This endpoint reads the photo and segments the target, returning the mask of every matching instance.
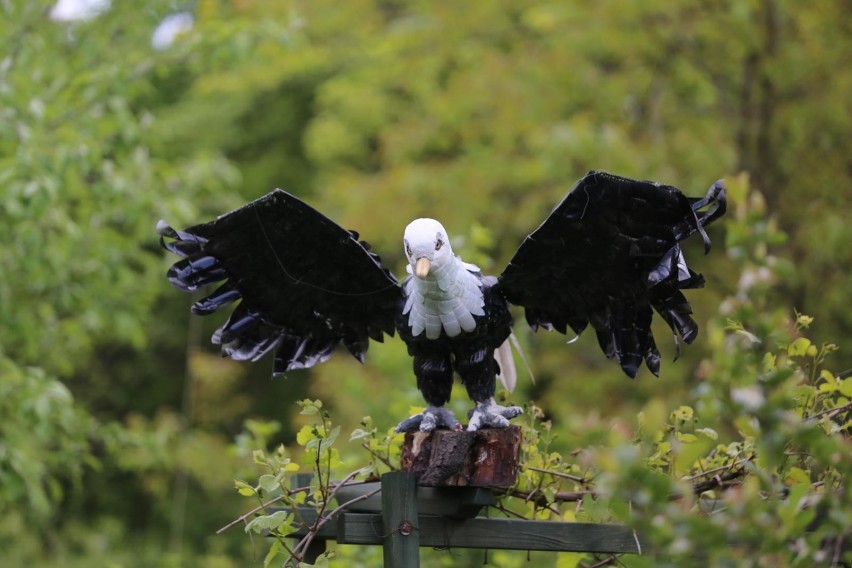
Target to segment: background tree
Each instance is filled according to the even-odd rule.
[[[211,532],[238,514],[240,504],[228,480],[243,476],[248,447],[296,440],[295,399],[321,396],[346,431],[367,414],[383,429],[419,402],[404,347],[396,340],[372,347],[366,367],[339,355],[314,371],[271,382],[268,362],[250,367],[223,361],[205,343],[218,322],[188,318],[188,301],[169,287],[162,275],[168,261],[157,247],[153,227],[159,217],[179,226],[208,219],[278,186],[299,194],[343,224],[358,229],[401,275],[400,236],[409,219],[426,214],[439,217],[458,239],[453,247],[491,273],[498,272],[523,238],[586,170],[596,168],[677,185],[693,196],[723,175],[739,190],[731,200],[749,218],[713,227],[714,253],[696,265],[708,278],[708,289],[691,295],[700,323],[730,316],[762,341],[764,351],[793,340],[794,308],[815,318],[809,341],[817,348],[829,340],[842,348],[830,358],[836,371],[850,365],[849,156],[844,147],[850,133],[849,6],[839,1],[806,6],[784,0],[614,3],[350,1],[338,2],[199,1],[192,9],[193,24],[162,51],[151,48],[152,31],[175,10],[174,2],[112,3],[85,20],[55,21],[49,3],[13,0],[0,4],[0,255],[0,543],[11,564],[89,564],[105,558],[118,565],[245,565],[253,544],[238,535],[211,538]],[[614,452],[629,440],[612,437],[641,410],[693,407],[704,421],[727,420],[735,410],[705,410],[757,375],[719,323],[710,323],[677,364],[664,363],[662,378],[628,382],[598,352],[591,335],[568,347],[556,334],[532,337],[518,324],[538,381],[524,384],[517,400],[536,399],[559,434],[551,449],[561,455],[596,444]],[[650,437],[636,458],[642,472],[654,469],[639,458],[657,442]],[[815,484],[823,479],[815,467],[796,464]],[[770,408],[792,404],[783,397],[766,399]],[[647,511],[675,520],[672,510],[650,507]],[[675,351],[659,341],[669,361]],[[728,256],[717,254],[728,237]],[[394,395],[373,401],[377,390]],[[801,433],[779,428],[791,440]]]

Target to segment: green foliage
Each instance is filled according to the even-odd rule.
[[[837,377],[822,365],[837,346],[827,344],[818,349],[802,334],[814,319],[797,313],[792,340],[767,351],[752,346],[753,334],[748,333],[749,343],[741,343],[742,325],[729,325],[723,341],[733,341],[735,346],[704,362],[705,388],[696,391],[694,406],[682,405],[667,411],[663,402],[654,401],[638,414],[634,430],[614,429],[606,446],[594,445],[573,452],[571,458],[551,449],[557,436],[539,408],[528,403],[522,421],[521,471],[517,484],[496,508],[511,516],[562,521],[623,522],[637,529],[647,549],[642,556],[624,556],[618,560],[626,566],[788,566],[836,565],[844,556],[843,543],[848,534],[852,501],[845,482],[852,473],[852,460],[846,451],[852,418],[852,377]],[[291,465],[282,446],[271,473],[261,476],[257,486],[237,481],[239,493],[264,500],[285,491],[283,501],[292,506],[307,503],[323,515],[333,491],[329,482],[339,461],[334,445],[341,427],[333,425],[321,401],[300,401],[304,413],[318,418],[301,429],[296,441],[305,448],[304,463],[314,465],[315,478],[308,493],[292,500],[286,486],[280,486],[281,474]],[[265,512],[247,524],[245,531],[266,532],[278,538],[266,559],[291,551],[284,538],[295,530],[293,515],[283,511]],[[558,566],[587,566],[581,554],[560,554]],[[376,435],[376,429],[358,428],[349,438],[358,441]],[[257,451],[254,461],[270,467],[264,451]],[[340,549],[341,563],[352,562],[348,550]],[[512,565],[511,555],[499,554],[502,565]],[[361,473],[372,471],[376,462],[372,461]],[[372,419],[364,418],[362,425],[369,427]],[[374,458],[374,447],[366,445]]]
[[[120,392],[134,384],[133,365],[123,366],[133,356],[138,374],[149,356],[145,348],[160,344],[153,330],[161,288],[163,263],[151,230],[158,217],[195,218],[207,192],[222,192],[235,181],[234,168],[219,155],[187,153],[165,157],[156,153],[156,123],[151,106],[161,100],[152,87],[165,60],[149,48],[150,32],[165,12],[167,2],[148,3],[142,13],[124,8],[109,9],[94,21],[61,23],[47,17],[52,3],[11,1],[0,6],[0,208],[3,219],[0,282],[0,390],[3,394],[0,510],[8,515],[1,531],[5,561],[33,565],[113,555],[116,565],[148,562],[155,548],[142,544],[136,557],[121,552],[138,527],[169,513],[168,497],[184,465],[179,457],[209,453],[216,445],[201,432],[175,438],[181,430],[178,416],[164,408],[152,410],[149,418],[138,415],[145,403],[117,408],[96,404],[110,398],[92,380],[100,368],[113,368],[102,389]],[[201,462],[186,466],[203,480]],[[168,529],[149,532],[168,539]],[[181,191],[154,192],[152,186]]]
[[[71,374],[75,364],[82,365],[97,342],[110,338],[142,348],[147,341],[141,322],[158,295],[160,255],[142,245],[151,242],[152,217],[194,216],[200,190],[221,189],[233,178],[230,167],[220,159],[163,160],[151,151],[150,138],[155,120],[148,109],[139,106],[158,63],[147,44],[147,29],[129,24],[137,16],[126,10],[107,11],[103,21],[70,25],[67,31],[44,17],[45,7],[33,2],[5,3],[2,29],[4,61],[0,102],[4,109],[0,138],[2,182],[3,242],[16,244],[2,248],[3,278],[0,282],[0,318],[4,323],[3,351],[25,364],[36,364],[54,373]],[[148,187],[180,187],[182,191],[169,195],[140,189]],[[149,26],[157,21],[155,9],[144,17]],[[109,34],[110,29],[130,30],[121,34]],[[104,58],[107,48],[113,56]]]
[[[237,531],[211,537],[250,500],[288,494],[294,467],[321,472],[309,498],[324,507],[345,464],[365,463],[364,476],[397,467],[399,439],[388,429],[420,402],[404,346],[396,340],[373,346],[365,367],[340,356],[314,370],[272,383],[265,363],[248,370],[200,347],[218,321],[194,321],[187,332],[186,300],[167,287],[153,229],[159,217],[179,226],[204,220],[278,186],[309,197],[310,202],[370,240],[394,270],[402,264],[398,236],[411,217],[440,216],[463,257],[496,274],[519,243],[585,170],[595,168],[676,184],[692,195],[727,173],[730,207],[724,223],[713,227],[714,254],[699,263],[709,288],[690,295],[703,334],[676,365],[664,365],[663,378],[626,384],[588,336],[567,347],[562,337],[516,331],[531,356],[537,381],[517,397],[538,402],[524,417],[526,470],[504,510],[537,518],[621,519],[635,524],[674,563],[700,562],[682,550],[695,545],[708,565],[824,565],[819,538],[833,539],[848,521],[848,378],[850,312],[849,134],[850,128],[849,8],[845,3],[738,2],[528,3],[197,1],[194,26],[163,52],[150,49],[151,30],[175,7],[174,2],[116,3],[89,21],[57,22],[48,17],[52,2],[0,2],[0,322],[0,546],[9,565],[238,566],[252,556],[252,543]],[[340,550],[332,564],[376,565],[375,551]],[[429,556],[435,565],[482,561],[482,556],[455,551]],[[294,417],[289,402],[307,397],[326,401],[310,416]],[[526,555],[498,552],[487,557],[496,566],[526,565]],[[532,563],[581,567],[591,559],[564,555]],[[689,490],[718,476],[732,478],[694,498]],[[268,563],[280,563],[287,552],[283,540],[273,539]],[[665,558],[620,558],[625,565],[664,565]],[[231,478],[247,480],[247,497],[227,487]],[[468,405],[461,391],[451,404],[462,415]],[[800,533],[813,515],[814,533]]]
[[[368,476],[376,478],[386,471],[393,471],[400,468],[402,444],[404,437],[404,433],[394,433],[394,426],[382,431],[373,425],[373,419],[369,416],[364,416],[361,421],[361,428],[356,428],[350,435],[349,442],[359,441],[361,446],[368,454],[368,462],[363,468],[363,473]]]
[[[75,406],[73,397],[64,384],[36,368],[20,368],[8,359],[0,359],[0,418],[0,498],[0,513],[7,516],[15,510],[29,512],[35,517],[29,521],[46,521],[57,503],[63,500],[66,482],[79,486],[85,466],[98,466],[89,448],[89,439],[95,425],[91,418]]]
[[[765,294],[746,275],[764,269],[768,278],[777,277],[762,238],[774,238],[763,217],[748,215],[742,206],[729,222],[735,245],[729,248],[743,274],[737,294],[723,302],[723,311],[749,317],[740,323],[721,315],[710,327],[712,354],[699,368],[701,382],[690,397],[691,404],[668,408],[662,400],[651,401],[639,414],[634,428],[617,425],[610,431],[606,446],[594,445],[578,450],[573,460],[551,452],[551,425],[537,423],[542,416],[534,407],[525,426],[524,470],[511,496],[524,498],[525,508],[510,499],[506,505],[531,517],[562,516],[559,504],[568,502],[579,520],[619,520],[635,528],[650,548],[644,556],[619,558],[625,566],[798,566],[835,565],[852,557],[842,546],[848,535],[852,500],[847,487],[852,465],[848,450],[852,411],[852,379],[824,367],[838,347],[828,342],[818,346],[804,334],[815,319],[797,312],[793,321],[783,321],[779,313],[757,308]],[[760,198],[741,185],[745,202],[760,203]]]
[[[843,557],[840,544],[849,527],[850,497],[843,482],[852,472],[852,461],[845,450],[848,444],[849,399],[826,385],[831,374],[818,363],[833,346],[807,353],[809,340],[800,336],[793,342],[764,353],[750,349],[729,350],[730,359],[706,361],[707,393],[698,398],[696,411],[686,406],[674,411],[660,429],[647,425],[660,422],[659,408],[648,409],[638,438],[619,446],[592,452],[592,462],[602,467],[598,488],[616,518],[629,523],[647,536],[654,549],[654,566],[760,565],[805,566],[834,564]],[[647,565],[641,561],[624,560],[627,565]],[[738,337],[735,330],[726,339]]]
[[[375,470],[375,464],[354,470],[338,481],[333,481],[342,466],[338,448],[334,447],[342,427],[333,425],[329,412],[323,409],[323,401],[306,399],[297,403],[302,409],[301,414],[312,418],[297,432],[296,441],[302,452],[301,462],[312,472],[306,475],[292,475],[301,468],[288,457],[287,449],[282,445],[269,454],[265,449],[267,439],[262,432],[272,432],[277,426],[273,424],[248,423],[248,432],[240,437],[240,445],[243,450],[254,447],[251,453],[253,461],[263,471],[255,486],[241,480],[235,480],[235,488],[240,495],[256,500],[258,506],[237,520],[245,523],[245,532],[274,537],[264,561],[264,566],[269,566],[285,557],[284,565],[310,566],[301,560],[317,530],[324,524],[331,521],[344,503],[338,503],[338,507],[331,507],[339,488],[347,485],[357,476],[367,476]],[[316,512],[315,521],[307,522],[293,511],[300,506],[312,507]],[[298,531],[300,526],[308,527],[308,534],[294,545],[288,541],[288,536]],[[357,430],[350,439],[375,438],[375,432]],[[317,565],[323,565],[332,555],[328,552]],[[369,426],[370,419],[365,417],[363,425]]]

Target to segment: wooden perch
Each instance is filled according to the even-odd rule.
[[[402,469],[414,473],[420,486],[432,486],[512,487],[517,477],[521,435],[519,426],[510,426],[509,428],[493,429],[482,429],[474,432],[442,430],[436,430],[430,433],[410,432],[406,434],[402,452]]]

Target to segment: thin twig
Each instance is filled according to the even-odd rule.
[[[286,495],[282,494],[268,501],[261,504],[228,524],[217,530],[216,534],[220,534],[225,531],[242,522],[244,523],[248,518],[267,507],[280,501],[286,497],[302,492],[307,491],[311,487],[305,486],[303,487],[292,488],[288,490]],[[335,493],[337,488],[346,485],[350,486],[364,484],[365,482],[346,483],[344,480],[333,485]],[[351,479],[351,475],[343,480]],[[356,470],[356,474],[362,470]]]
[[[843,547],[844,535],[839,535],[835,543],[834,552],[832,563],[832,566],[839,566],[841,555],[843,551]]]
[[[584,568],[601,568],[605,566],[611,565],[616,562],[618,562],[618,556],[613,554],[602,560],[591,565],[583,565]]]
[[[363,484],[363,482],[349,483],[355,476],[363,472],[365,468],[360,468],[353,471],[346,475],[341,481],[336,483],[330,484],[331,491],[329,495],[330,499],[334,498],[341,487]]]
[[[589,484],[592,480],[560,472],[532,466],[525,466],[527,469],[538,472],[552,475],[558,477],[564,478],[585,485]]]
[[[370,483],[374,483],[376,480],[369,480],[351,481],[351,473],[348,477],[343,479],[350,479],[346,482],[342,481],[336,482],[332,482],[330,485],[331,488],[336,491],[339,487],[352,487],[360,485],[364,485]],[[362,471],[367,468],[363,468],[352,472],[356,474]]]
[[[825,417],[832,418],[838,414],[848,410],[852,410],[852,402],[848,402],[842,406],[830,409],[825,410],[815,414],[806,419],[806,421],[814,421],[825,416]]]
[[[686,481],[693,481],[701,477],[719,472],[725,470],[729,470],[742,465],[751,461],[752,461],[753,457],[751,457],[729,464],[711,469],[701,472],[689,477],[683,478]]]
[[[218,530],[217,530],[216,534],[220,534],[225,531],[242,522],[244,523],[248,518],[270,505],[280,501],[289,495],[284,495],[282,494],[262,504],[234,520]]]
[[[381,486],[354,498],[340,505],[331,511],[326,515],[322,517],[318,517],[317,521],[314,526],[309,529],[308,533],[293,549],[291,556],[295,557],[297,553],[306,550],[316,535],[323,526],[333,518],[342,510],[360,501],[365,500],[381,491]]]
[[[327,515],[324,515],[327,503],[334,499],[337,493],[340,488],[346,486],[349,481],[358,474],[363,472],[363,467],[351,472],[340,482],[331,487],[326,499],[324,501],[323,506],[318,513],[317,518],[312,526],[308,530],[307,534],[293,549],[291,556],[295,557],[300,552],[306,550],[309,545],[319,530],[336,512],[349,505],[373,495],[380,490],[380,487],[361,496],[357,497],[342,505],[340,505]]]
[[[390,468],[394,471],[397,469],[388,459],[369,448],[368,444],[364,443],[360,445],[372,455]]]
[[[521,498],[525,500],[530,500],[542,506],[547,506],[546,496],[539,491],[530,491],[512,490],[507,492],[508,495]],[[598,493],[594,491],[581,491],[577,492],[557,492],[552,500],[562,502],[573,502],[581,500],[586,497],[590,496],[595,497]]]
[[[740,468],[740,469],[715,476],[703,482],[693,485],[693,493],[696,495],[716,488],[725,487],[734,484],[742,477],[747,474],[747,470],[744,468]]]
[[[513,516],[520,519],[527,520],[525,516],[516,512],[510,510],[498,504],[493,507],[507,516]]]
[[[316,531],[322,518],[328,503],[335,497],[339,489],[347,484],[354,476],[363,471],[362,469],[351,471],[340,483],[327,487],[326,490],[330,492],[324,495],[323,506],[316,512],[318,513],[313,525],[308,530],[309,534]],[[298,549],[300,545],[297,545],[294,550]]]
[[[734,481],[747,474],[748,470],[744,468],[734,470],[693,485],[693,493],[696,495],[712,489],[729,485]],[[540,506],[547,508],[550,504],[545,495],[539,491],[510,490],[505,494],[531,501]],[[553,497],[553,502],[576,502],[588,497],[595,498],[600,494],[592,489],[587,491],[567,492],[557,492]],[[679,494],[672,494],[670,499],[678,499],[683,496]],[[694,478],[686,478],[691,481]],[[705,475],[711,472],[707,471]],[[696,478],[702,476],[699,474]]]

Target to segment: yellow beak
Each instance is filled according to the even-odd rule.
[[[431,261],[427,258],[424,257],[417,260],[415,267],[415,275],[419,278],[423,279],[427,276],[430,270],[431,265]]]

